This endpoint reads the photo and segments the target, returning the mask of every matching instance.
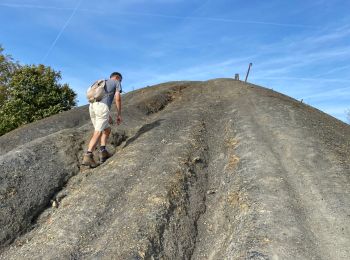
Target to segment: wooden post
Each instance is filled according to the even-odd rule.
[[[245,82],[247,82],[250,71],[251,67],[251,66],[254,64],[250,63],[248,69],[245,80]]]

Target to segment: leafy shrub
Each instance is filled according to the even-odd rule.
[[[3,49],[0,46],[0,136],[20,126],[69,109],[76,106],[76,93],[70,88],[68,84],[60,84],[61,74],[55,71],[51,68],[43,65],[29,65],[21,66],[13,62],[10,57],[2,54]]]

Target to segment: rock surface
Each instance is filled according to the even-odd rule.
[[[86,106],[63,113],[23,127],[0,137],[0,259],[350,259],[350,126],[309,106],[271,90],[229,79],[216,79],[205,82],[171,82],[131,92],[123,96],[123,125],[114,128],[109,149],[116,154],[106,162],[93,170],[80,168],[80,160],[92,130]]]

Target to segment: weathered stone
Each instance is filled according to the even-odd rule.
[[[232,79],[218,79],[204,82],[173,82],[134,91],[123,96],[123,125],[114,127],[109,149],[116,153],[108,161],[95,169],[82,171],[79,163],[92,129],[86,107],[73,110],[20,128],[0,138],[0,202],[0,240],[1,244],[0,259],[350,259],[350,228],[349,222],[350,126],[336,119],[298,101],[273,91]],[[50,208],[50,200],[60,204],[58,208]]]

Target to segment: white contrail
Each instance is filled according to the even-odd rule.
[[[77,11],[83,0],[79,0],[78,4],[76,6],[70,16],[66,21],[65,23],[57,35],[55,39],[52,43],[50,47],[45,55],[42,60],[42,62],[43,64],[52,51],[63,33],[66,28],[69,24],[71,20],[74,16]]]
[[[53,6],[49,6],[35,5],[25,4],[7,3],[0,3],[0,6],[12,8],[24,8],[41,9],[45,9],[62,10],[74,10],[74,8],[57,7]]]
[[[287,23],[269,22],[265,21],[247,20],[236,19],[224,18],[209,17],[191,16],[187,16],[167,15],[155,13],[131,12],[115,12],[120,15],[146,16],[152,17],[156,17],[172,19],[185,19],[198,20],[202,20],[218,22],[249,24],[268,25],[284,27],[291,27],[311,29],[320,29],[320,27],[313,26],[301,24],[293,24]],[[0,3],[0,6],[16,8],[33,8],[42,9],[65,10],[72,10],[75,14],[76,10],[72,8],[64,8],[52,6],[44,6],[36,5],[20,4],[4,3]],[[80,9],[80,11],[103,13],[102,10],[100,12],[98,9],[94,10],[88,9]]]
[[[295,80],[302,81],[307,81],[324,82],[339,82],[350,83],[350,79],[329,78],[314,78],[296,77],[254,77],[255,80],[290,80],[297,81]],[[348,89],[349,89],[349,87],[345,88]]]
[[[259,21],[249,20],[242,20],[238,19],[222,18],[208,17],[192,16],[188,16],[166,15],[153,13],[131,12],[118,12],[118,14],[123,15],[147,16],[156,17],[168,18],[177,19],[182,19],[203,20],[219,22],[234,23],[252,24],[269,25],[287,27],[296,27],[303,28],[316,29],[320,29],[320,27],[306,25],[300,24],[278,23],[274,22]]]

